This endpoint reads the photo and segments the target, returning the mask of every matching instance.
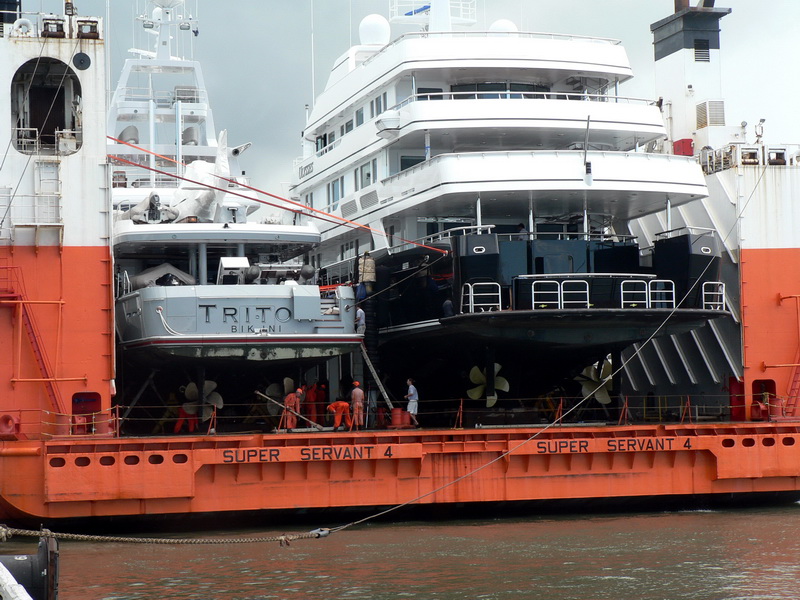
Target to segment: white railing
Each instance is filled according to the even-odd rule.
[[[653,100],[633,97],[615,96],[602,94],[556,91],[495,90],[476,91],[463,92],[427,92],[411,95],[388,110],[397,110],[415,102],[443,100],[480,100],[484,99],[499,100],[517,100],[522,99],[588,101],[599,102],[650,105],[656,104]]]
[[[647,281],[632,279],[622,281],[620,286],[621,308],[646,308],[648,305],[648,298],[649,298]]]
[[[477,282],[473,283],[464,283],[462,290],[461,312],[472,313],[497,311],[501,310],[501,294],[502,290],[500,284],[493,282]]]
[[[551,309],[562,309],[573,308],[586,309],[590,308],[589,285],[586,280],[574,279],[562,280],[564,281],[548,280],[535,280],[531,282],[532,310]]]
[[[706,310],[726,311],[725,288],[725,284],[722,282],[704,282],[702,290],[703,308]]]

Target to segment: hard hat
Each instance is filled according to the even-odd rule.
[[[296,393],[301,393],[304,391],[301,388],[297,388]]]
[[[360,382],[356,381],[354,381],[353,384],[355,386],[360,386]]]

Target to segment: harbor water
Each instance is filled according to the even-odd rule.
[[[61,546],[60,600],[133,600],[159,598],[240,600],[330,598],[362,600],[415,599],[609,599],[620,600],[667,599],[713,600],[798,598],[800,539],[793,526],[800,514],[800,505],[734,510],[655,513],[575,515],[476,520],[368,524],[342,531],[323,539],[294,541],[288,548],[273,544],[199,545],[135,545],[120,543],[63,542]],[[309,531],[288,526],[285,530],[205,531],[196,534],[203,537],[258,536]],[[19,538],[9,543],[23,549]]]

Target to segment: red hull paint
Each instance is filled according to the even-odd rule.
[[[292,434],[134,439],[1,443],[2,469],[15,468],[19,476],[0,473],[5,503],[2,519],[36,519],[317,508],[364,507],[401,504],[420,497],[419,504],[691,495],[800,491],[800,424],[718,424],[689,426],[556,427],[541,431],[533,441],[524,441],[538,431],[534,428],[381,432]],[[454,485],[446,485],[491,461],[495,462]]]
[[[0,247],[0,268],[2,303],[0,307],[0,338],[5,348],[0,357],[0,415],[14,414],[24,423],[30,420],[29,434],[38,433],[36,426],[24,410],[46,410],[67,415],[74,411],[73,400],[81,400],[94,411],[108,410],[111,405],[111,381],[114,375],[114,344],[111,289],[111,262],[108,249],[103,247]],[[41,354],[53,380],[59,406],[55,406],[47,389],[37,353]],[[22,314],[22,302],[26,305],[35,334],[34,338],[27,332]]]

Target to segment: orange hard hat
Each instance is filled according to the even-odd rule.
[[[360,386],[360,382],[356,381],[354,381],[353,384],[355,386]]]
[[[303,393],[303,390],[301,388],[297,388],[296,393]]]

